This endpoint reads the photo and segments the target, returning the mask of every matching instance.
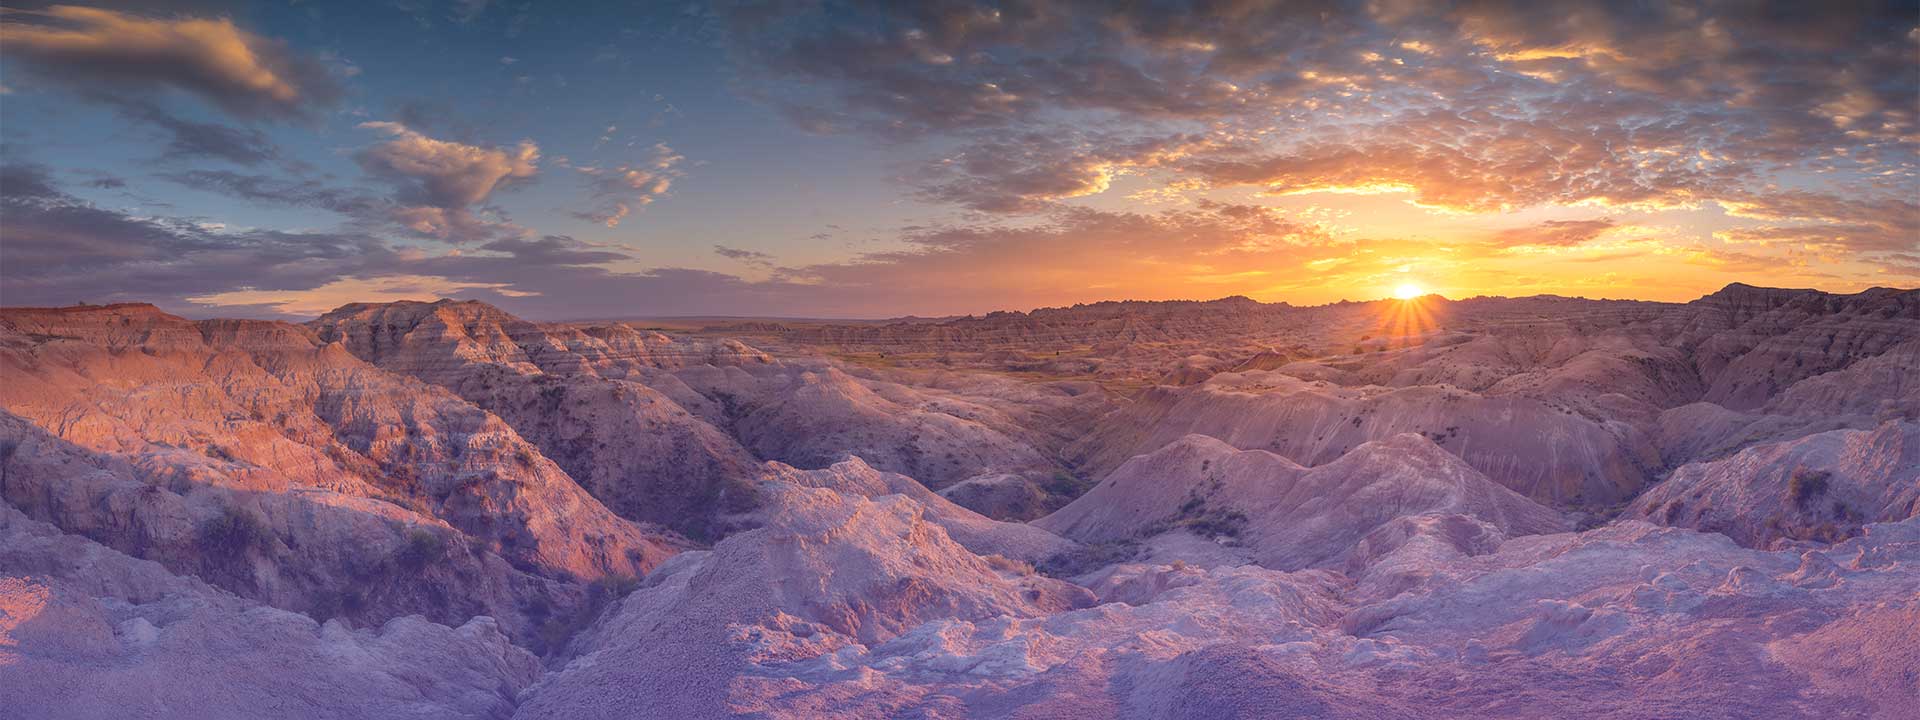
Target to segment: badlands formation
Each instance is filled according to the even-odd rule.
[[[876,323],[736,322],[662,332],[646,320],[537,324],[477,302],[349,304],[308,323],[183,319],[142,304],[0,310],[0,704],[19,718],[1711,718],[1907,718],[1920,703],[1920,290],[1873,289],[1853,295],[1734,286],[1686,304],[1531,298],[1424,299],[1295,307],[1244,300],[1100,304],[963,318]]]

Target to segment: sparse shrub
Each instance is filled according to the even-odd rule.
[[[997,571],[1019,575],[1032,575],[1035,571],[1035,566],[1029,563],[997,554],[989,554],[981,557],[984,562]]]
[[[1075,577],[1111,564],[1129,561],[1139,554],[1141,544],[1132,540],[1123,540],[1118,542],[1085,544],[1044,559],[1036,567],[1036,571],[1049,577],[1060,578]]]
[[[1148,538],[1170,531],[1183,529],[1206,538],[1216,540],[1233,540],[1239,538],[1249,520],[1248,516],[1241,511],[1222,508],[1208,508],[1203,497],[1196,494],[1189,496],[1172,516],[1143,528],[1138,535],[1142,538]]]
[[[199,537],[202,547],[216,555],[231,558],[242,557],[251,551],[265,549],[271,544],[272,534],[263,521],[253,513],[242,508],[227,505],[217,517],[200,524]]]
[[[1087,489],[1087,484],[1071,474],[1064,471],[1055,471],[1044,484],[1042,489],[1051,494],[1070,497],[1076,497]]]
[[[406,541],[395,554],[395,561],[401,568],[417,572],[444,559],[448,551],[448,543],[440,534],[424,528],[414,528],[408,532]]]
[[[1676,498],[1668,503],[1665,507],[1663,515],[1665,523],[1670,525],[1676,522],[1684,508],[1682,500]]]
[[[1183,518],[1173,523],[1172,529],[1185,529],[1202,536],[1212,539],[1237,539],[1242,533],[1249,519],[1247,515],[1237,510],[1212,509],[1200,513],[1192,517]]]
[[[1809,508],[1813,500],[1825,494],[1828,489],[1830,474],[1826,472],[1800,468],[1790,477],[1787,496],[1790,503],[1797,507],[1804,509]]]
[[[541,652],[550,654],[561,650],[571,638],[594,623],[609,606],[640,586],[639,578],[623,575],[607,575],[587,585],[581,602],[571,614],[550,616],[551,608],[543,602],[528,610],[529,617],[536,620],[544,618],[537,631]]]
[[[307,614],[316,621],[324,622],[336,618],[350,617],[366,609],[367,603],[365,595],[358,590],[324,592],[317,596]]]
[[[1204,505],[1204,499],[1198,496],[1190,496],[1179,509],[1178,513],[1183,516],[1191,515],[1200,511]]]

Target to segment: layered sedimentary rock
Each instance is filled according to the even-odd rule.
[[[0,317],[0,371],[10,379],[0,391],[5,500],[34,517],[280,608],[371,622],[416,612],[447,622],[488,614],[525,641],[541,623],[575,605],[586,581],[643,574],[686,543],[661,529],[632,523],[610,512],[498,418],[441,390],[369,366],[300,326],[272,323],[181,320],[145,305],[50,311],[9,311]]]
[[[1250,717],[1905,717],[1919,701],[1920,411],[1916,293],[1883,289],[1848,295],[1735,287],[1680,305],[1538,297],[1281,306],[1236,299],[1206,303],[1112,303],[956,320],[741,325],[750,343],[712,331],[670,336],[629,322],[531,323],[477,302],[353,304],[310,324],[183,320],[146,306],[4,310],[0,323],[0,698],[27,717],[984,717],[1193,718]]]
[[[716,508],[741,511],[756,461],[732,439],[655,389],[634,379],[644,371],[694,362],[763,363],[771,360],[737,343],[688,344],[625,327],[539,326],[480,303],[437,302],[345,306],[314,321],[315,334],[380,367],[442,387],[501,417],[604,503],[626,518],[661,523],[695,535],[706,536]]]

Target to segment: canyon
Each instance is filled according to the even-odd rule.
[[[1437,296],[1303,307],[1247,300],[1114,302],[967,317],[866,322],[620,319],[537,323],[477,301],[354,303],[304,323],[186,318],[143,304],[0,309],[0,696],[18,717],[671,718],[1906,717],[1920,696],[1920,293],[1879,287],[1850,295],[1735,284],[1691,302]]]

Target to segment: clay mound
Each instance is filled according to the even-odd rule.
[[[705,396],[715,398],[728,407],[732,433],[757,456],[805,468],[823,468],[852,453],[883,470],[905,474],[935,489],[981,474],[1006,473],[1044,476],[1056,467],[1035,446],[1043,442],[1000,408],[956,393],[936,392],[855,376],[836,367],[815,363],[795,363],[772,368],[695,368],[677,373],[677,377]]]
[[[1244,545],[1263,566],[1287,570],[1333,563],[1365,536],[1396,518],[1429,514],[1456,514],[1483,520],[1507,536],[1559,531],[1566,525],[1558,514],[1496,484],[1419,435],[1406,434],[1360,446],[1335,462],[1309,469],[1266,451],[1242,451],[1209,437],[1192,434],[1155,452],[1129,461],[1081,498],[1034,524],[1082,542],[1110,542],[1143,538],[1170,530],[1185,529]]]
[[[1187,434],[1209,435],[1238,448],[1267,450],[1309,466],[1329,463],[1362,444],[1409,432],[1421,433],[1498,483],[1540,502],[1564,505],[1603,504],[1620,501],[1637,491],[1660,461],[1655,445],[1637,429],[1625,423],[1597,420],[1541,400],[1514,396],[1488,396],[1449,387],[1349,388],[1302,380],[1276,372],[1225,373],[1190,388],[1153,388],[1130,405],[1104,418],[1096,431],[1077,446],[1076,454],[1092,477],[1099,477],[1133,456],[1157,449]]]
[[[1837,430],[1751,447],[1725,459],[1685,465],[1634,502],[1627,512],[1632,516],[1660,523],[1722,533],[1749,547],[1763,547],[1794,540],[1831,542],[1856,533],[1866,523],[1896,521],[1920,515],[1920,423],[1891,420],[1872,430]]]
[[[641,705],[650,713],[692,718],[739,716],[804,717],[1263,717],[1277,709],[1315,716],[1532,718],[1570,708],[1596,718],[1822,716],[1893,717],[1917,696],[1905,678],[1913,657],[1898,624],[1909,617],[1920,522],[1871,526],[1866,536],[1822,552],[1770,553],[1739,548],[1721,537],[1633,522],[1590,532],[1516,537],[1475,555],[1435,552],[1409,542],[1358,568],[1358,585],[1331,571],[1280,572],[1260,567],[1137,566],[1109,591],[1127,601],[1048,615],[933,619],[862,644],[816,621],[778,611],[762,622],[740,621],[766,612],[726,607],[710,598],[731,590],[713,556],[685,554],[632,596],[579,647],[583,653],[529,692],[518,717],[622,718]],[[869,534],[848,529],[798,548],[836,558],[835,542],[874,547]],[[738,606],[764,608],[789,578],[776,574],[773,585],[752,585]],[[1631,684],[1595,680],[1622,666],[1648,671]],[[1416,582],[1387,586],[1370,580],[1389,566]],[[830,592],[836,580],[802,585],[807,593]],[[1424,580],[1408,572],[1410,563],[1424,563]]]
[[[291,717],[387,717],[444,718],[503,717],[512,712],[519,691],[531,685],[541,672],[537,658],[508,642],[491,618],[478,617],[455,629],[404,616],[370,629],[354,629],[338,621],[322,624],[303,616],[253,604],[79,538],[0,506],[0,695],[7,698],[9,716],[55,720],[130,717],[256,718],[266,711]]]
[[[1874,416],[1847,413],[1838,415],[1757,413],[1737,412],[1706,401],[1664,410],[1657,418],[1654,435],[1667,466],[1676,467],[1689,463],[1722,459],[1742,449],[1758,444],[1788,440],[1817,433],[1843,429],[1870,429],[1878,424]]]
[[[1034,562],[1070,548],[1072,543],[1040,528],[1025,524],[997,521],[958,505],[909,477],[877,470],[857,457],[851,457],[828,467],[815,470],[799,470],[777,462],[767,462],[767,479],[796,486],[822,488],[877,500],[890,495],[900,495],[916,503],[924,519],[943,528],[950,538],[971,552],[982,555],[995,554],[1028,562]],[[762,522],[778,522],[778,518],[768,517]]]
[[[733,535],[708,552],[685,554],[653,575],[575,645],[576,658],[544,680],[519,717],[622,717],[633,709],[608,693],[647,699],[650,713],[711,718],[735,711],[788,682],[771,675],[784,665],[866,645],[879,645],[922,623],[1036,617],[1091,604],[1091,595],[1075,586],[1042,577],[1008,563],[993,564],[958,545],[914,500],[895,494],[872,500],[853,494],[774,481],[765,484],[767,521],[762,528]]]
[[[961,506],[995,519],[1022,521],[1035,519],[1057,508],[1056,498],[1025,478],[1014,474],[1001,473],[975,476],[949,486],[939,491],[941,496]]]
[[[1297,358],[1291,353],[1267,350],[1249,357],[1232,367],[1231,371],[1235,372],[1275,370],[1294,362]]]

